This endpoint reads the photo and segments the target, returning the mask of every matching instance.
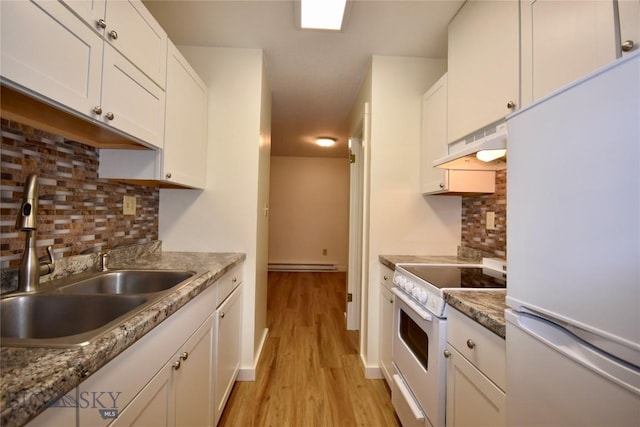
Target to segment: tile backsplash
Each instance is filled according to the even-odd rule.
[[[461,246],[483,252],[484,256],[506,259],[506,209],[507,205],[506,194],[506,178],[507,170],[496,171],[496,190],[494,194],[467,196],[462,196],[462,238]],[[486,212],[495,212],[495,230],[486,230]]]
[[[159,189],[98,179],[99,150],[95,148],[54,135],[2,118],[1,125],[2,133],[0,175],[0,268],[17,267],[24,249],[25,234],[15,229],[16,216],[21,203],[25,178],[32,173],[37,173],[39,180],[39,200],[37,242],[39,256],[45,256],[45,246],[52,246],[57,258],[99,251],[104,249],[137,243],[147,243],[158,239]],[[136,197],[136,214],[123,216],[122,209],[124,195]]]

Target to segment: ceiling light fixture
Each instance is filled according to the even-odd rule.
[[[333,146],[336,142],[336,138],[324,137],[320,137],[316,139],[316,144],[322,147],[329,147]]]
[[[304,29],[310,29],[333,30],[337,31],[341,30],[344,18],[347,0],[300,0],[300,26]]]

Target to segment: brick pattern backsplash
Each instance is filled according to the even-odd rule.
[[[16,216],[21,203],[25,178],[32,173],[37,173],[39,180],[39,198],[37,244],[39,257],[46,255],[45,247],[51,245],[57,257],[66,257],[129,244],[150,242],[158,239],[159,190],[149,187],[118,183],[98,178],[99,150],[92,147],[75,142],[2,118],[1,123],[2,136],[0,174],[0,268],[15,267],[19,265],[25,242],[25,234],[15,229]],[[123,195],[136,196],[136,215],[127,216],[122,215]]]
[[[462,196],[462,246],[481,251],[487,256],[491,256],[506,259],[506,180],[506,169],[496,172],[496,189],[495,194],[467,196]],[[489,210],[495,212],[495,230],[486,230],[486,214]]]

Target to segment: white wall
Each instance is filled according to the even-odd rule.
[[[165,251],[243,252],[247,255],[244,272],[244,279],[241,371],[250,379],[261,343],[266,334],[266,241],[268,234],[263,209],[268,198],[268,164],[270,141],[270,95],[264,76],[262,51],[255,49],[232,49],[201,47],[179,47],[182,53],[209,87],[207,174],[205,190],[160,190],[159,233]]]
[[[446,60],[419,58],[373,56],[371,78],[365,82],[351,116],[351,128],[355,129],[362,118],[362,103],[370,100],[371,110],[370,141],[366,148],[368,159],[369,190],[368,225],[364,231],[368,234],[367,253],[364,260],[366,273],[364,278],[362,303],[363,317],[367,322],[361,326],[361,354],[368,376],[374,376],[378,372],[379,350],[379,254],[392,254],[456,255],[460,239],[461,201],[459,196],[436,196],[424,197],[420,192],[420,130],[422,95],[446,70]]]
[[[349,160],[345,158],[278,157],[274,156],[271,160],[271,175],[269,239],[269,263],[336,264],[340,271],[346,271],[348,259],[349,167]],[[327,249],[327,256],[323,255],[322,249]]]

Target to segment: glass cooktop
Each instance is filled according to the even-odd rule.
[[[449,288],[506,288],[506,273],[481,267],[466,267],[444,266],[422,265],[400,265],[398,266],[421,279],[440,289]]]

